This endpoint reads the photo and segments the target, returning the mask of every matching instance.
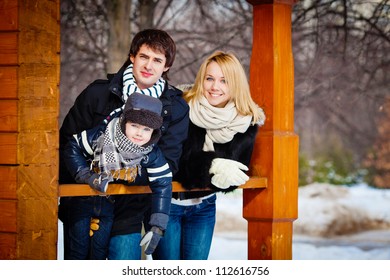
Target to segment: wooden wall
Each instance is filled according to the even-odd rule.
[[[58,186],[58,137],[60,44],[59,1],[5,0],[0,1],[0,194],[0,259],[56,259]]]

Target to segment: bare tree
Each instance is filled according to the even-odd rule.
[[[170,71],[170,79],[172,84],[188,83],[193,82],[198,68],[202,60],[214,50],[219,49],[234,51],[241,59],[248,70],[251,50],[251,36],[252,16],[251,5],[244,0],[225,1],[221,0],[214,1],[202,0],[136,0],[132,1],[84,0],[61,0],[62,49],[61,56],[62,69],[61,76],[61,106],[60,123],[76,97],[93,79],[104,78],[108,72],[116,72],[124,61],[128,53],[130,41],[137,31],[147,28],[158,28],[166,30],[174,39],[177,45],[177,53],[175,63]]]
[[[317,155],[332,152],[337,147],[343,152],[352,154],[357,167],[378,136],[377,123],[385,98],[389,96],[389,77],[390,31],[389,0],[300,0],[294,6],[292,17],[293,21],[293,46],[295,65],[296,130],[300,136],[301,152],[313,157]],[[174,85],[193,82],[195,75],[202,60],[212,52],[218,49],[235,52],[248,72],[252,45],[252,7],[246,0],[159,0],[110,1],[106,0],[61,0],[62,61],[61,76],[61,109],[60,122],[75,98],[92,79],[105,78],[107,72],[116,72],[128,54],[129,43],[135,33],[144,28],[158,28],[166,30],[174,39],[177,45],[176,60],[170,72],[170,82]]]
[[[128,55],[131,38],[130,36],[131,32],[131,24],[129,15],[131,14],[131,1],[113,0],[107,2],[107,21],[108,25],[107,56],[106,60],[107,62],[107,72],[111,73],[116,72],[123,63]]]
[[[344,148],[354,154],[358,162],[363,158],[377,136],[377,129],[375,121],[386,96],[390,93],[388,89],[389,79],[390,46],[389,19],[389,1],[352,1],[348,0],[318,1],[299,1],[294,9],[293,18],[294,53],[295,59],[297,130],[301,136],[301,141],[305,152],[312,153],[331,149],[340,142]],[[306,113],[313,117],[311,119],[305,118]]]

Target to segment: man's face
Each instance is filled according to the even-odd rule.
[[[130,56],[130,59],[133,64],[133,74],[136,81],[137,86],[141,89],[145,89],[150,87],[154,85],[162,75],[166,71],[170,68],[169,67],[165,67],[166,61],[165,55],[159,52],[155,52],[146,45],[142,45],[138,53],[134,56]]]

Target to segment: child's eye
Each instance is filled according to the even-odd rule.
[[[152,131],[152,129],[147,127],[143,129],[145,130],[144,131],[148,132]]]

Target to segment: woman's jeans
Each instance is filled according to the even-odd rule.
[[[203,200],[200,204],[188,206],[183,206],[171,203],[169,222],[163,238],[161,239],[157,248],[153,254],[153,259],[160,260],[207,260],[211,245],[215,223],[216,209],[216,195],[215,195]]]
[[[61,198],[61,202],[59,210],[64,229],[64,260],[81,260],[85,259],[102,260],[107,258],[108,245],[114,216],[114,205],[110,198],[103,196],[92,196],[88,197],[75,197]],[[99,218],[99,229],[95,231],[91,238],[89,234],[91,218]]]

